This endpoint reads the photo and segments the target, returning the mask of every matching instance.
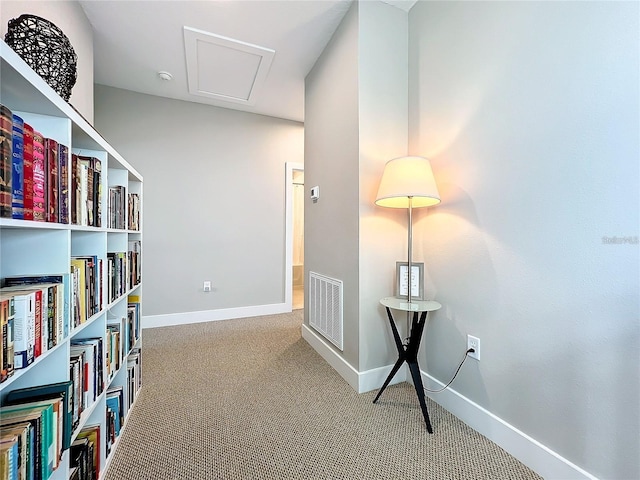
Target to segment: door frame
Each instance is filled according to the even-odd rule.
[[[292,260],[293,254],[293,171],[304,171],[304,164],[295,162],[285,162],[285,254],[285,292],[284,299],[287,310],[292,312],[292,294],[293,286],[292,279],[293,275],[292,270],[293,264]]]

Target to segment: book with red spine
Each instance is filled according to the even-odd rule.
[[[32,291],[34,295],[34,359],[38,357],[42,354],[42,295],[42,291],[34,287],[31,291]]]
[[[13,115],[10,109],[4,105],[0,105],[0,217],[8,218],[12,218],[12,191],[11,180],[12,158],[12,133]]]
[[[58,166],[58,142],[51,138],[45,138],[44,146],[45,148],[45,177],[47,181],[46,209],[46,222],[58,222],[59,202],[58,179],[59,175]]]
[[[30,124],[24,123],[23,133],[24,139],[24,148],[23,152],[24,158],[24,190],[23,194],[24,198],[24,220],[34,220],[33,209],[33,197],[34,199],[33,180],[33,128]]]
[[[33,210],[34,220],[39,221],[46,221],[46,194],[47,190],[46,185],[46,178],[44,140],[43,135],[39,132],[34,130],[33,139]]]
[[[79,192],[80,184],[79,180],[78,159],[77,155],[72,153],[71,155],[70,168],[71,177],[69,201],[70,217],[70,223],[76,225],[80,225],[78,211],[79,213]]]

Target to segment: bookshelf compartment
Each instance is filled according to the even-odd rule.
[[[38,385],[52,383],[67,380],[68,375],[63,367],[68,364],[68,360],[69,354],[67,342],[64,342],[41,355],[41,356],[35,359],[34,363],[23,369],[16,370],[13,375],[1,384],[0,397],[0,401],[4,402],[4,398],[8,392],[16,389],[25,388],[34,385]],[[50,369],[42,368],[40,364],[44,364],[49,365]]]
[[[3,278],[9,276],[51,274],[64,273],[69,271],[69,267],[66,261],[70,250],[70,234],[69,230],[39,228],[35,229],[23,228],[9,228],[1,227],[0,232],[0,274]]]

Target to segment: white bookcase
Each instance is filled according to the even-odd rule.
[[[138,194],[142,203],[143,177],[103,139],[100,135],[76,110],[66,102],[9,47],[0,40],[0,101],[47,137],[69,146],[70,152],[99,158],[102,163],[102,194],[101,227],[93,227],[54,223],[6,219],[0,219],[0,277],[70,273],[70,261],[72,256],[95,255],[102,259],[104,266],[102,276],[102,309],[77,328],[73,329],[73,321],[67,317],[70,333],[63,341],[39,357],[28,368],[18,370],[0,385],[0,399],[14,389],[69,380],[70,344],[75,339],[101,337],[106,341],[108,319],[126,317],[129,294],[141,297],[141,284],[135,285],[114,301],[107,302],[107,253],[112,252],[126,252],[130,241],[142,241],[142,214],[140,214],[140,229],[135,231],[107,228],[107,218],[109,187],[115,185],[124,186],[129,192]],[[82,415],[79,426],[72,435],[72,440],[84,425],[101,424],[100,477],[104,475],[110,460],[106,454],[106,392],[110,386],[123,386],[127,396],[128,386],[125,360],[121,368],[110,378],[104,373],[106,385],[104,391]],[[50,478],[60,480],[69,478],[70,454],[66,449],[59,467]],[[141,348],[141,337],[134,347]],[[111,452],[111,457],[117,447],[117,441]],[[68,302],[71,293],[65,292]]]

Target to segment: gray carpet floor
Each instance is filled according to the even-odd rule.
[[[104,480],[315,479],[448,479],[537,479],[541,478],[500,448],[427,398],[434,434],[427,434],[413,386],[405,383],[389,387],[375,406],[372,402],[376,392],[358,394],[301,338],[302,310],[287,314],[144,330],[143,338],[143,385]]]

